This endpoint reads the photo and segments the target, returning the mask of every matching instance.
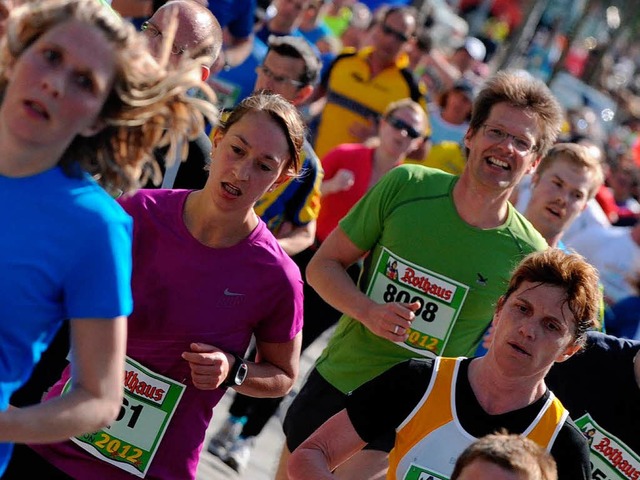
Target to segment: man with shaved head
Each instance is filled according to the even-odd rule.
[[[193,0],[171,0],[160,7],[142,26],[142,31],[149,39],[150,48],[159,59],[163,54],[163,40],[171,28],[175,28],[175,35],[168,56],[168,66],[176,66],[185,57],[202,60],[202,80],[206,81],[210,74],[213,65],[221,50],[222,42],[222,31],[217,20],[208,8]],[[205,169],[211,149],[211,143],[204,130],[196,139],[190,142],[188,157],[182,162],[165,158],[166,148],[155,153],[162,170],[168,163],[161,185],[155,185],[150,181],[145,187],[150,188],[158,186],[165,188],[184,188],[197,189],[203,187],[207,177]],[[177,20],[176,25],[172,25],[173,17]]]

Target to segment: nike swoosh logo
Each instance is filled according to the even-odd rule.
[[[245,294],[239,293],[231,292],[227,287],[224,292],[224,295],[229,296],[242,296]]]

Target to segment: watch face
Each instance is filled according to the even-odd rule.
[[[247,375],[248,371],[247,365],[244,363],[242,363],[239,368],[235,376],[235,377],[234,381],[237,386],[242,385]]]

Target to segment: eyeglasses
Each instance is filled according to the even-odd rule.
[[[409,36],[400,31],[394,29],[390,27],[383,23],[382,22],[381,27],[381,28],[384,34],[388,35],[392,35],[395,39],[401,42],[407,42],[410,38]]]
[[[412,139],[417,139],[422,135],[416,129],[407,123],[405,121],[390,115],[385,118],[386,122],[390,125],[395,129],[406,133],[406,135]]]
[[[259,74],[261,73],[275,82],[279,84],[286,83],[299,88],[305,85],[303,82],[286,77],[275,74],[273,71],[271,71],[267,66],[263,65],[256,68],[256,73]]]
[[[145,21],[141,26],[141,31],[145,34],[150,38],[154,38],[162,35],[162,33],[155,25],[148,21]],[[172,45],[171,52],[174,55],[182,55],[187,49],[183,47],[179,47],[175,45]]]
[[[498,127],[492,126],[484,123],[482,126],[485,138],[497,143],[500,143],[511,137],[514,148],[519,154],[524,155],[536,151],[537,147],[531,140],[515,136]]]

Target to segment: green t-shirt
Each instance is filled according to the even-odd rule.
[[[460,218],[454,205],[452,192],[458,177],[439,170],[416,165],[403,165],[395,168],[382,178],[340,222],[340,227],[359,249],[369,250],[359,282],[360,289],[378,302],[421,300],[422,305],[413,324],[419,331],[412,331],[407,345],[402,346],[377,336],[358,321],[343,315],[334,334],[315,365],[323,377],[342,392],[347,393],[396,364],[409,358],[436,353],[450,357],[472,356],[492,318],[497,299],[505,292],[511,272],[520,260],[530,252],[547,249],[547,243],[528,221],[510,205],[506,222],[497,228],[482,229],[471,226]]]

